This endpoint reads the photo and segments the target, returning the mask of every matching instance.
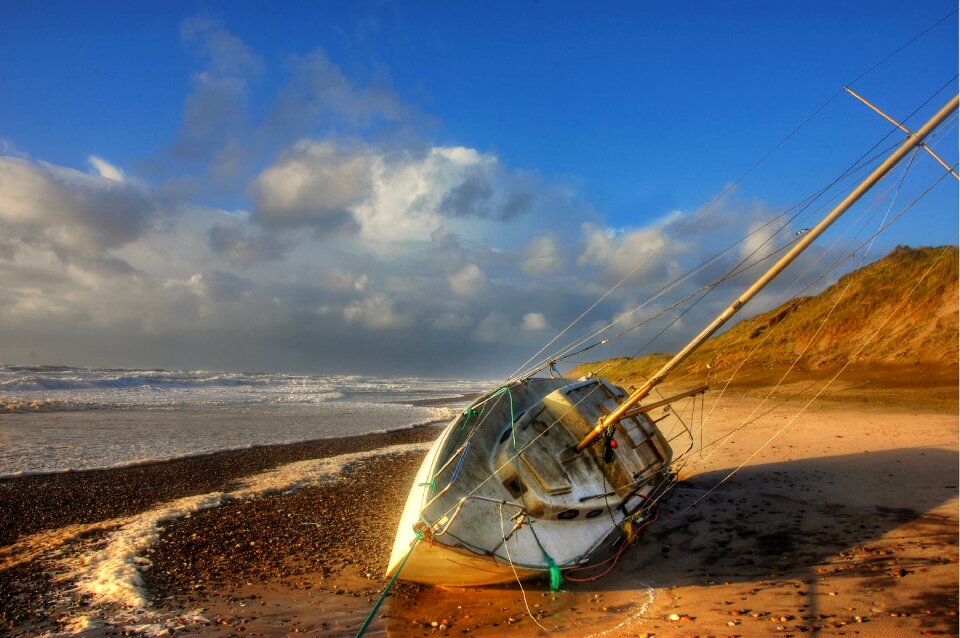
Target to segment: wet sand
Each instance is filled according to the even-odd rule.
[[[427,588],[399,584],[376,616],[368,635],[410,636],[591,635],[625,636],[906,635],[957,635],[958,424],[955,389],[932,398],[920,391],[831,396],[813,403],[796,421],[791,421],[805,402],[788,399],[763,419],[735,433],[716,453],[692,456],[673,495],[661,506],[660,518],[623,557],[611,573],[597,582],[567,583],[555,594],[542,582],[483,589]],[[402,504],[423,452],[369,458],[348,466],[337,480],[290,493],[234,502],[170,522],[150,552],[145,581],[152,609],[176,636],[353,636],[386,584],[383,574]],[[24,636],[59,628],[58,619],[91,603],[59,585],[47,552],[17,559],[9,544],[16,533],[20,546],[46,529],[128,514],[174,496],[223,489],[246,473],[289,461],[430,438],[438,431],[425,428],[395,434],[250,450],[127,469],[0,481],[0,508],[15,515],[0,551],[0,617],[0,630]],[[702,437],[706,443],[737,426],[756,408],[759,389],[723,398]],[[131,626],[90,628],[82,636],[120,635]],[[96,543],[104,533],[100,529],[79,537],[78,543]]]

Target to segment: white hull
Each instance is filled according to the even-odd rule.
[[[481,586],[549,576],[551,563],[565,569],[593,562],[595,554],[621,535],[620,524],[644,506],[646,495],[662,488],[670,460],[669,446],[650,421],[635,425],[626,422],[617,437],[624,440],[616,461],[606,464],[593,453],[560,463],[558,450],[578,435],[559,430],[563,427],[590,428],[596,406],[615,402],[612,387],[594,381],[570,385],[554,380],[535,380],[513,385],[508,395],[492,393],[480,402],[482,415],[454,419],[433,444],[417,474],[402,515],[387,572],[391,576],[400,568],[400,580],[436,585]],[[578,396],[576,391],[593,398],[572,413],[564,395]],[[561,416],[547,426],[534,417],[547,409]]]

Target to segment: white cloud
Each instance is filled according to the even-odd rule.
[[[50,247],[64,261],[83,260],[90,264],[97,261],[104,267],[122,267],[116,259],[109,256],[105,251],[122,246],[137,238],[147,229],[154,206],[145,192],[128,184],[66,168],[9,157],[0,157],[0,221],[8,236],[26,243]]]
[[[773,252],[778,246],[773,242],[774,232],[777,228],[767,222],[755,221],[749,225],[748,232],[749,233],[740,248],[740,257],[747,259],[756,259],[767,255]]]
[[[284,227],[311,227],[322,232],[331,232],[355,225],[352,211],[355,206],[368,197],[371,189],[373,159],[365,151],[344,149],[329,141],[320,142],[305,140],[300,142],[276,164],[262,172],[251,184],[251,192],[256,202],[256,216],[265,226]]]
[[[473,333],[472,337],[475,341],[483,343],[501,343],[512,341],[515,332],[509,318],[500,312],[493,311],[480,321]]]
[[[465,329],[472,325],[472,319],[468,316],[464,314],[459,314],[451,312],[445,312],[430,324],[434,329],[445,331],[457,331]]]
[[[496,158],[482,155],[475,150],[462,147],[434,147],[420,158],[406,153],[382,157],[375,165],[371,197],[360,204],[354,211],[364,236],[372,240],[387,238],[394,240],[426,240],[435,229],[442,224],[445,216],[444,202],[449,193],[464,181],[467,171],[479,165],[496,163]]]
[[[473,341],[491,344],[497,343],[506,344],[530,343],[530,335],[524,336],[523,333],[541,333],[552,329],[543,313],[536,312],[526,313],[517,324],[505,314],[498,311],[492,311],[481,320],[472,334]]]
[[[88,159],[89,164],[98,172],[100,176],[114,181],[121,182],[125,182],[125,176],[123,171],[117,167],[109,163],[105,160],[97,156],[91,155]]]
[[[694,262],[685,245],[666,244],[682,215],[673,215],[641,229],[611,230],[570,185],[505,166],[497,155],[457,144],[437,145],[415,131],[419,115],[394,92],[379,68],[364,82],[348,76],[320,50],[289,62],[290,80],[276,97],[253,92],[283,85],[284,78],[256,81],[271,70],[255,52],[216,22],[201,19],[183,23],[183,38],[204,60],[192,77],[179,136],[168,157],[171,180],[149,188],[98,155],[79,171],[29,160],[0,138],[0,335],[6,357],[25,359],[34,347],[45,360],[115,364],[292,369],[337,372],[480,374],[512,367],[554,328],[581,314],[614,281],[651,255],[638,277],[604,301],[586,321],[608,317],[644,298],[642,285],[659,285]],[[728,216],[708,228],[691,228],[692,243],[715,246],[747,224],[747,217],[725,206]],[[220,200],[251,211],[228,215],[210,203]],[[698,276],[712,282],[729,266],[719,262]],[[550,287],[530,278],[562,276]]]
[[[345,229],[356,230],[369,242],[426,241],[439,226],[449,224],[472,234],[491,234],[494,228],[527,212],[533,201],[528,177],[505,171],[496,157],[463,147],[433,147],[424,153],[394,152],[363,145],[345,146],[329,140],[301,140],[253,180],[249,189],[256,202],[256,218],[268,227],[309,227],[321,233]]]
[[[333,292],[363,292],[369,282],[369,277],[365,274],[357,275],[334,267],[322,273],[322,279],[316,282],[326,290]]]
[[[563,268],[565,260],[559,246],[557,238],[551,235],[545,235],[533,239],[524,249],[524,261],[521,269],[528,274],[540,276],[555,274]]]
[[[233,177],[244,168],[254,146],[249,139],[249,134],[254,128],[248,105],[251,84],[259,78],[265,69],[264,61],[241,40],[229,32],[217,21],[202,17],[185,20],[181,23],[180,31],[183,41],[193,46],[205,63],[204,69],[193,74],[191,80],[193,91],[185,100],[182,125],[171,154],[177,161],[210,162],[211,175],[219,179]]]
[[[475,298],[483,295],[487,293],[489,289],[489,283],[486,276],[480,268],[474,264],[469,264],[461,270],[448,278],[448,280],[451,290],[456,294],[465,298]]]
[[[538,312],[524,314],[521,326],[523,330],[530,331],[542,331],[550,329],[550,326],[543,314]]]
[[[9,140],[5,138],[0,137],[0,155],[22,157],[26,155],[18,151],[13,143]]]
[[[393,300],[381,293],[377,293],[368,297],[351,302],[343,311],[344,318],[349,322],[358,323],[371,330],[385,330],[410,326],[413,322],[411,317],[398,312],[395,308]]]
[[[322,49],[317,49],[307,55],[294,58],[291,63],[292,73],[291,81],[281,92],[269,121],[273,128],[301,130],[308,129],[318,121],[339,123],[361,128],[376,120],[395,121],[412,115],[412,109],[385,83],[381,82],[363,86],[346,77],[338,66],[332,62]]]
[[[673,256],[662,252],[668,243],[668,238],[661,227],[657,225],[626,231],[618,231],[589,224],[584,224],[582,230],[584,237],[584,248],[578,259],[578,264],[582,266],[595,265],[616,277],[622,277],[632,273],[642,276],[647,273],[658,269],[660,264]]]
[[[283,259],[293,244],[276,235],[259,231],[248,231],[243,220],[239,220],[231,225],[219,223],[212,225],[208,232],[208,242],[211,249],[216,253],[222,255],[232,262],[241,265],[250,265],[263,262]]]

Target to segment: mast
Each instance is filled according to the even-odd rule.
[[[641,387],[624,400],[615,410],[599,420],[597,424],[576,446],[575,451],[580,452],[592,443],[609,427],[625,417],[625,413],[642,400],[691,354],[730,319],[749,301],[773,280],[844,213],[889,172],[913,149],[923,144],[923,140],[957,109],[960,96],[955,96],[915,133],[909,132],[906,141],[898,148],[842,201],[813,228],[802,237],[789,251],[707,326],[704,330],[685,346]]]

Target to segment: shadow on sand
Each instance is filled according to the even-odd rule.
[[[607,576],[591,583],[566,582],[566,599],[550,605],[590,605],[591,597],[676,588],[717,588],[716,612],[726,615],[735,603],[722,601],[734,589],[746,595],[770,588],[783,609],[793,609],[791,619],[812,626],[802,630],[816,632],[830,615],[822,613],[828,586],[837,586],[838,578],[859,590],[872,590],[874,598],[894,601],[901,612],[924,615],[927,609],[941,610],[938,626],[956,629],[956,617],[947,617],[957,606],[957,583],[941,582],[933,587],[909,587],[912,597],[902,591],[905,579],[920,578],[925,570],[957,560],[957,520],[954,513],[936,509],[957,496],[958,456],[954,451],[931,447],[898,449],[755,465],[743,469],[712,493],[703,496],[729,474],[729,470],[695,474],[679,483],[673,493],[661,504],[660,519],[647,530]],[[424,607],[466,609],[471,589],[460,592],[422,594]],[[517,585],[485,589],[482,597],[505,604],[510,597],[521,598]],[[525,591],[530,600],[550,601],[543,584],[530,582]],[[572,621],[567,611],[555,611],[557,620]],[[635,614],[638,605],[626,605],[622,614]],[[588,577],[590,570],[575,575]]]
[[[646,532],[630,555],[628,567],[642,569],[661,586],[696,584],[705,585],[717,580],[758,580],[774,572],[783,575],[852,551],[862,555],[864,547],[899,529],[915,537],[921,532],[940,542],[956,541],[957,520],[931,511],[957,496],[958,454],[939,448],[909,448],[748,466],[703,499],[696,502],[730,473],[726,470],[697,474],[679,483],[673,494],[661,504],[660,520]],[[864,555],[860,569],[873,572],[871,565],[878,561]],[[616,577],[608,583],[616,587]]]

